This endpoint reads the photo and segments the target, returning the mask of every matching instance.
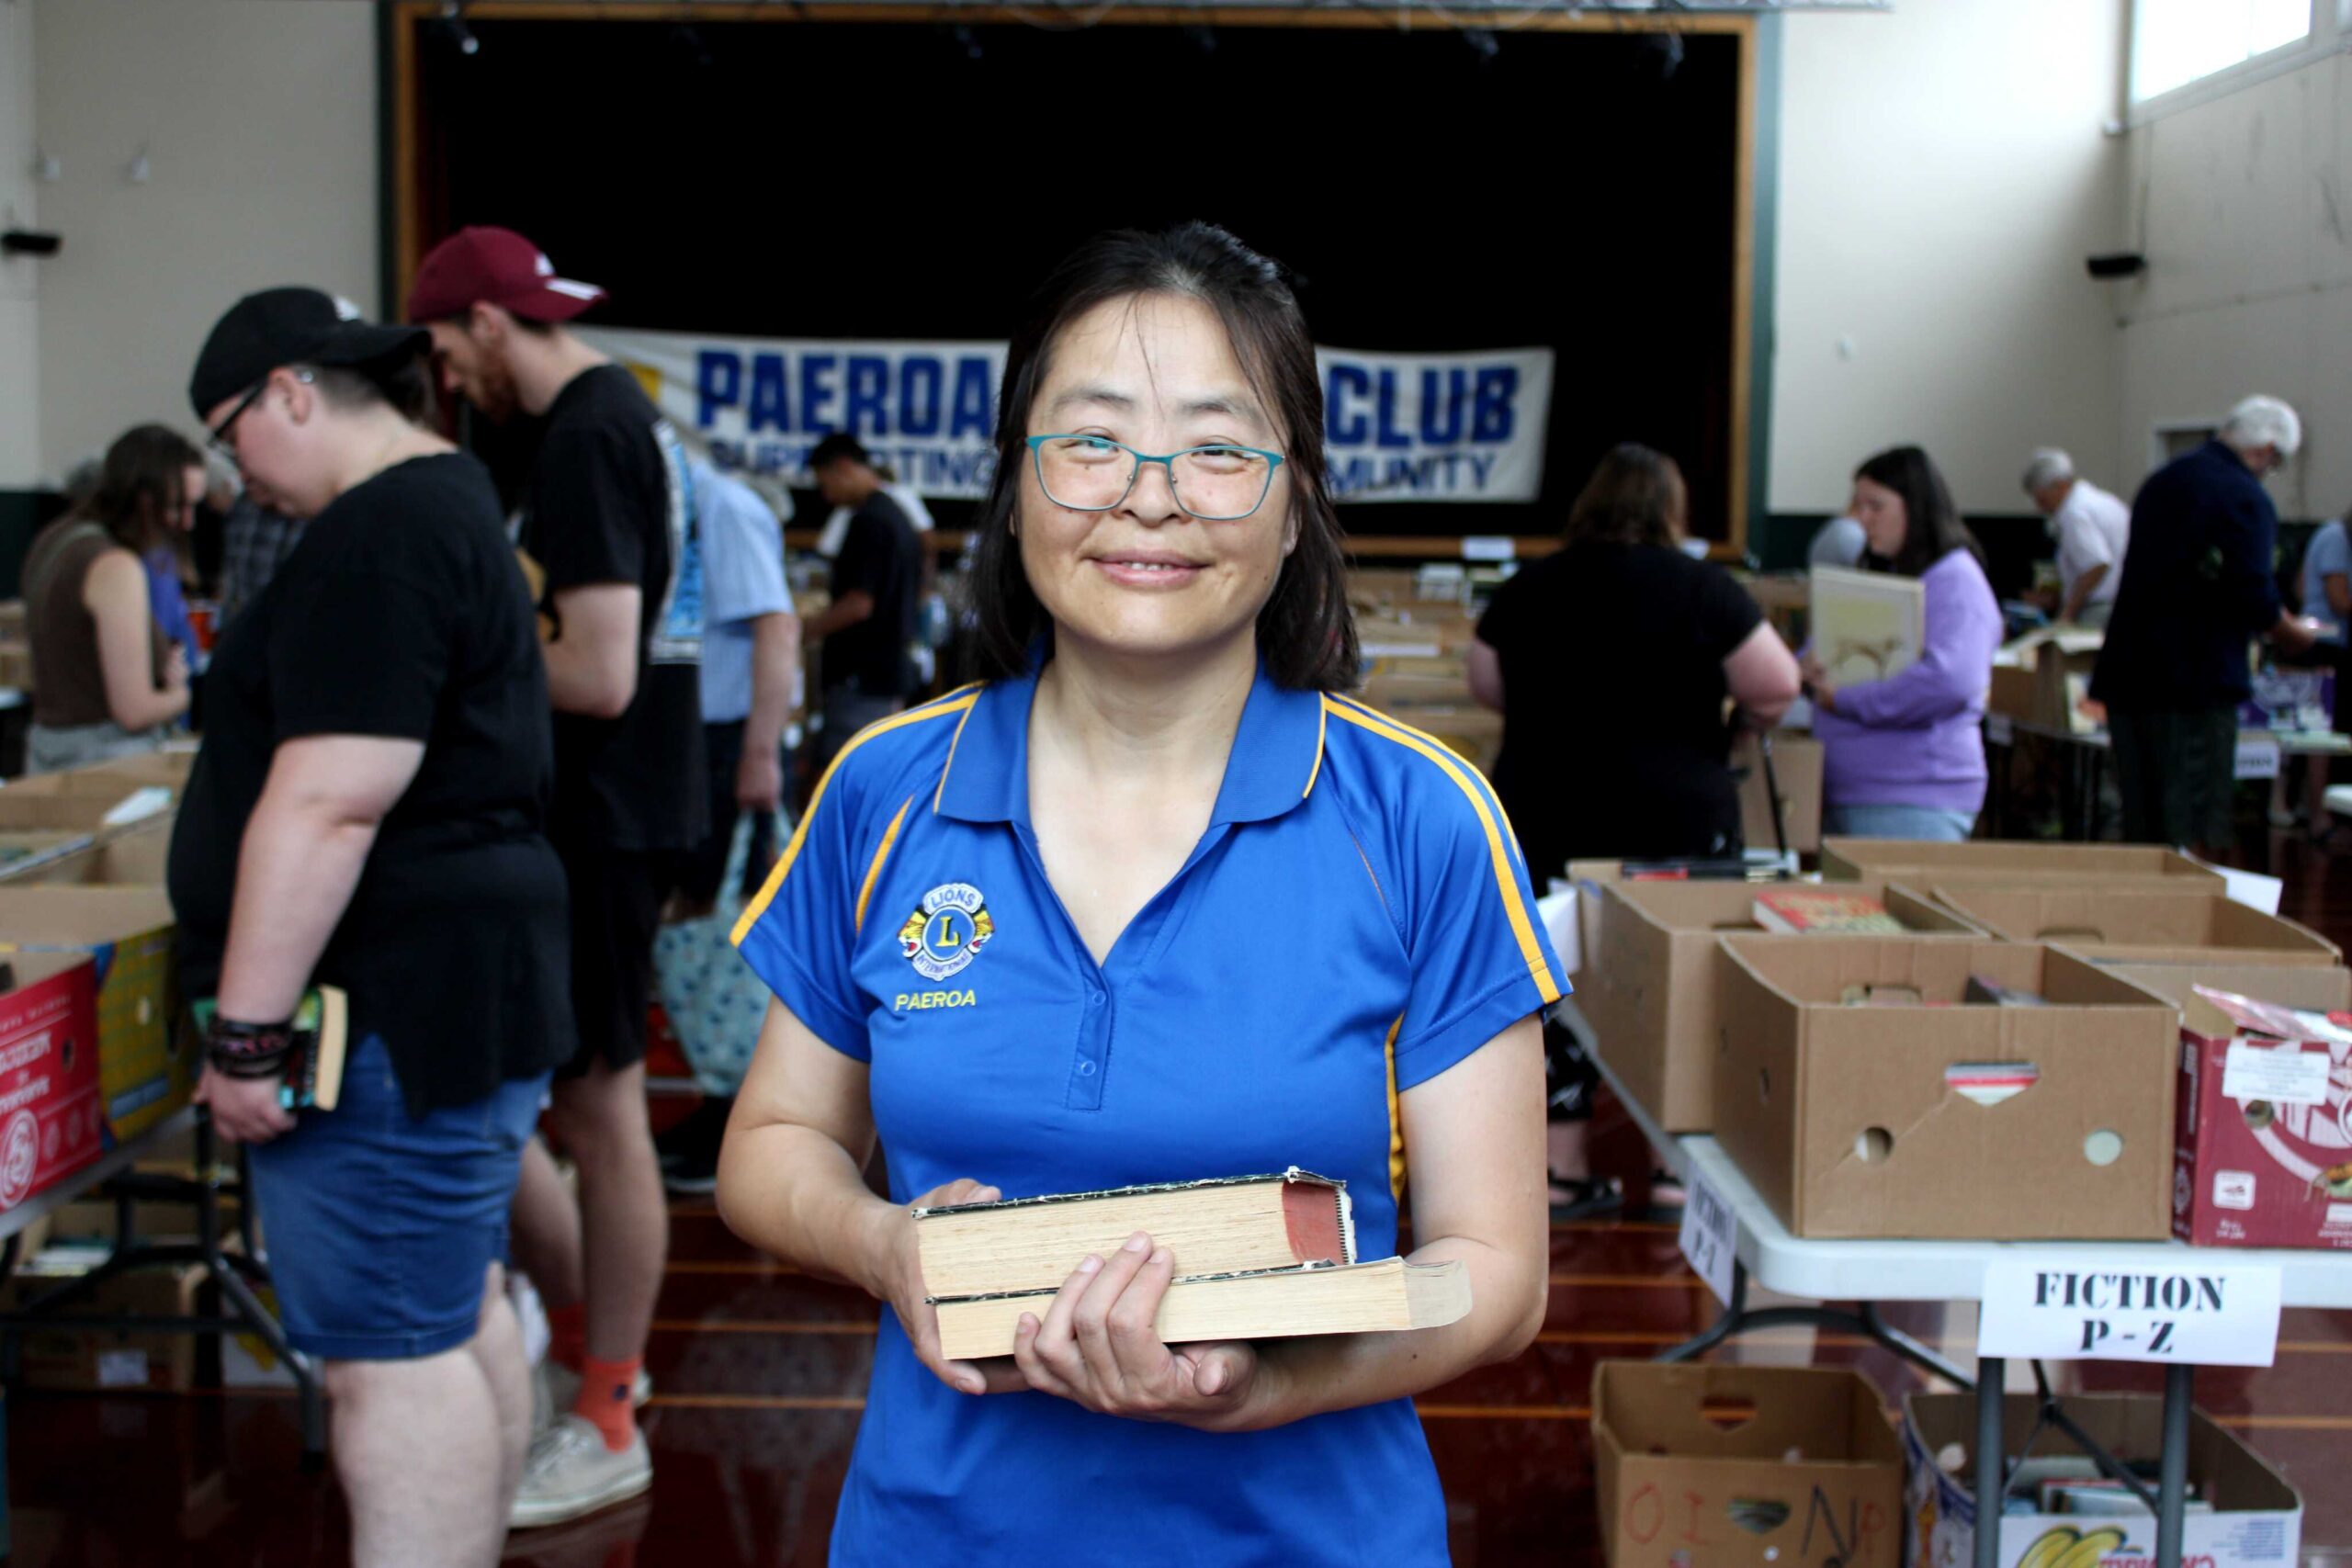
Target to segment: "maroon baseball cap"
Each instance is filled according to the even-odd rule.
[[[498,305],[518,316],[543,322],[565,321],[606,299],[605,291],[596,286],[558,276],[548,257],[526,237],[509,229],[469,225],[435,247],[421,265],[408,298],[406,315],[414,323],[463,316],[476,302]]]

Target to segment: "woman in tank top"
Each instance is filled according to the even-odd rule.
[[[166,534],[204,491],[202,455],[187,440],[160,424],[136,426],[111,445],[91,493],[36,537],[27,554],[22,577],[35,688],[27,751],[28,773],[54,772],[160,748],[168,724],[187,712],[190,698],[186,657],[176,646],[167,646],[153,617],[141,555]]]

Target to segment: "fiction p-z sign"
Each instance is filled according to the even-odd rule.
[[[2138,1267],[2095,1265],[2078,1268],[2019,1261],[1993,1263],[1986,1269],[1979,1338],[1979,1356],[2051,1359],[2095,1359],[2172,1362],[2193,1366],[2270,1366],[2275,1357],[2280,1305],[2279,1271],[2274,1267],[2144,1264]]]

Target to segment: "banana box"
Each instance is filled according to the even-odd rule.
[[[2297,1490],[2236,1438],[2198,1410],[2191,1415],[2188,1476],[2212,1508],[2184,1517],[2183,1568],[2294,1568],[2299,1562],[2303,1507]],[[1977,1521],[1974,1491],[1975,1396],[1920,1393],[1904,1403],[1905,1560],[1908,1568],[1972,1568]],[[1997,1568],[2155,1568],[2155,1517],[2151,1512],[2067,1516],[2019,1508],[2015,1501],[1998,1521]],[[2155,1462],[2162,1450],[2162,1399],[2152,1395],[2073,1395],[2064,1401],[2067,1415],[2112,1456],[2127,1462]],[[2005,1404],[2005,1450],[2013,1455],[2022,1452],[2035,1422],[2037,1401],[2032,1395],[2009,1395]],[[2056,1429],[2045,1429],[2032,1440],[2035,1455],[2077,1453],[2075,1444]]]

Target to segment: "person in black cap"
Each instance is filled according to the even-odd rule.
[[[848,528],[832,565],[828,609],[804,622],[803,641],[820,646],[819,671],[822,693],[822,716],[813,757],[818,776],[860,728],[901,710],[921,684],[913,653],[918,637],[923,554],[916,531],[859,441],[839,431],[821,439],[809,454],[808,465],[827,502],[853,509]]]
[[[547,687],[529,595],[486,469],[414,421],[430,400],[423,331],[364,323],[354,309],[311,288],[276,288],[244,298],[211,331],[191,379],[190,400],[216,444],[309,526],[274,578],[221,636],[207,683],[208,725],[173,836],[168,872],[186,994],[215,1000],[198,1097],[222,1133],[245,1145],[281,1314],[291,1343],[325,1362],[336,1463],[349,1501],[356,1562],[491,1563],[498,1559],[530,1427],[529,1373],[499,1271],[521,1152],[571,1034],[563,872],[543,831],[553,776]],[[348,1054],[332,1110],[288,1105],[294,1021],[307,991],[331,986],[348,996]]]

